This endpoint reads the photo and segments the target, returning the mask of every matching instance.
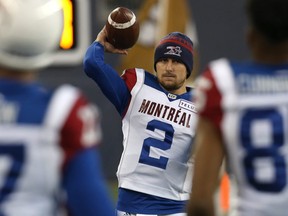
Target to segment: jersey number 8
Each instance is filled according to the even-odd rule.
[[[240,127],[240,138],[242,146],[246,149],[246,154],[243,159],[243,164],[245,169],[245,173],[247,180],[256,190],[260,191],[276,193],[282,191],[285,186],[287,181],[286,172],[286,163],[285,159],[281,153],[280,149],[284,144],[284,127],[283,118],[278,110],[272,108],[270,109],[263,109],[259,110],[255,109],[248,109],[243,116]],[[264,146],[256,146],[253,139],[252,128],[252,124],[256,121],[260,120],[264,120],[268,122],[271,126],[272,133],[271,134],[271,143]],[[274,172],[274,177],[269,181],[265,181],[262,179],[256,176],[256,171],[257,167],[255,165],[257,159],[267,159],[267,157],[271,161]]]

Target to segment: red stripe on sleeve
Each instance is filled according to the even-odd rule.
[[[98,119],[97,113],[89,112],[89,119],[81,114],[86,108],[90,109],[90,105],[91,106],[82,94],[77,100],[74,105],[61,131],[60,144],[64,152],[64,165],[76,154],[83,149],[88,147],[95,146],[98,142],[88,143],[85,139],[85,133],[90,132],[100,133],[95,130],[100,130],[99,121],[99,117]],[[97,135],[94,136],[97,137]]]
[[[221,102],[222,98],[221,94],[217,87],[214,77],[209,68],[202,74],[202,75],[200,79],[196,81],[196,87],[198,92],[196,98],[196,104],[198,99],[199,108],[198,111],[200,116],[207,118],[213,122],[218,129],[220,129],[220,124],[222,120],[223,116],[223,111],[221,106]]]
[[[135,85],[137,80],[136,73],[135,69],[126,69],[121,77],[122,77],[122,78],[125,82],[130,92],[131,92],[131,91]]]

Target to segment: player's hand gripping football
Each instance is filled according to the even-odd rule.
[[[112,44],[107,41],[107,33],[105,25],[100,32],[99,32],[95,41],[96,41],[102,44],[104,47],[105,52],[113,53],[118,54],[122,54],[126,55],[128,54],[128,50],[119,49],[115,48]]]

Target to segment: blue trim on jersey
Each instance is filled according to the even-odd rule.
[[[274,72],[279,71],[281,74],[281,70],[287,70],[288,70],[288,64],[276,65],[260,64],[252,62],[246,62],[242,63],[234,62],[230,62],[230,64],[233,70],[233,72],[235,76],[239,76],[240,74],[259,75],[263,75],[272,76],[276,74],[271,72]],[[286,72],[287,75],[287,71]]]
[[[93,42],[87,50],[83,62],[84,70],[88,77],[94,80],[100,88],[103,93],[115,107],[121,116],[125,111],[130,100],[131,96],[130,92],[123,79],[119,76],[118,72],[109,65],[104,62],[104,49],[103,45],[97,42]]]
[[[179,201],[171,200],[159,197],[138,192],[122,188],[119,188],[118,197],[117,210],[134,214],[138,213],[139,214],[160,214],[158,215],[172,214],[185,212],[186,202],[187,201]]]
[[[268,93],[272,94],[278,92],[284,92],[288,89],[287,85],[288,77],[288,64],[276,65],[259,64],[251,62],[247,63],[230,63],[235,82],[235,86],[239,94],[259,94]]]
[[[3,105],[2,110],[8,107],[8,106],[12,106],[17,107],[17,116],[16,123],[37,124],[41,124],[45,115],[49,102],[52,96],[52,92],[45,91],[38,83],[24,83],[13,80],[4,79],[0,79],[0,109]],[[1,98],[2,95],[5,98]]]
[[[65,178],[63,182],[67,192],[68,206],[71,210],[73,216],[103,215],[108,216],[115,216],[115,208],[113,204],[112,200],[109,196],[109,192],[101,172],[100,156],[98,151],[94,148],[89,148],[91,149],[86,149],[79,154],[74,157],[67,165],[64,170],[65,174]]]

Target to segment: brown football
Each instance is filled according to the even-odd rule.
[[[111,43],[115,48],[122,49],[128,49],[132,47],[137,42],[139,35],[139,24],[136,18],[136,15],[129,9],[125,7],[118,7],[112,11],[109,15],[106,24],[107,37],[107,41]]]

